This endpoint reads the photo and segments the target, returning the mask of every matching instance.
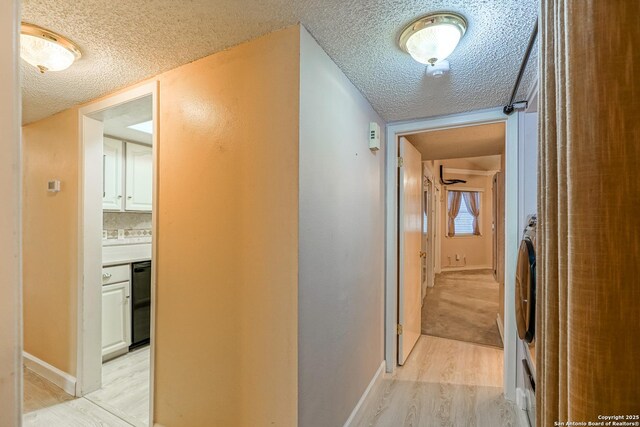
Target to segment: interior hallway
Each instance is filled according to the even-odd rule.
[[[352,426],[386,427],[416,426],[474,426],[478,427],[527,426],[524,413],[503,397],[503,353],[501,349],[441,338],[422,335],[418,341],[405,365],[397,368],[393,374],[386,374],[372,389],[356,417]]]
[[[128,427],[143,427],[148,425],[149,411],[149,374],[150,348],[146,347],[105,363],[103,367],[103,385],[101,389],[81,398],[74,398],[52,383],[29,370],[24,368],[24,410],[23,425],[30,427],[85,427],[89,426]]]
[[[495,280],[491,270],[470,270],[462,271],[443,272],[435,276],[435,285],[427,290],[422,308],[422,334],[502,348],[502,341],[496,321],[496,316],[499,311],[499,285]]]

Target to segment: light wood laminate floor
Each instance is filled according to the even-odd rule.
[[[459,427],[476,427],[525,426],[524,413],[503,397],[503,351],[497,348],[430,336],[422,335],[404,366],[398,367],[393,374],[385,374],[372,389],[354,420],[352,426],[391,427]]]
[[[149,393],[150,371],[150,349],[148,346],[114,359],[103,364],[103,383],[101,389],[89,394],[84,397],[99,406],[125,420],[136,427],[146,427],[149,422]]]
[[[146,347],[103,364],[103,388],[80,398],[74,398],[50,382],[27,369],[24,369],[24,410],[23,425],[31,427],[48,427],[52,426],[69,427],[89,427],[93,426],[116,427],[147,426],[149,417],[149,356],[151,351]]]

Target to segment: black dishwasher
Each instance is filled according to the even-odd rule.
[[[132,263],[131,309],[132,310],[131,323],[132,328],[130,349],[138,347],[149,343],[150,339],[151,295],[151,261]]]

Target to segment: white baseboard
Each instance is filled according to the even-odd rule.
[[[26,352],[23,352],[23,363],[25,367],[59,387],[68,394],[75,396],[76,390],[76,378],[69,374]]]
[[[349,427],[355,418],[356,415],[360,409],[364,402],[366,398],[372,390],[382,378],[382,374],[385,368],[385,361],[383,360],[380,365],[355,407],[347,420],[344,425],[344,427]]]
[[[467,266],[458,266],[446,267],[442,267],[441,272],[457,271],[474,270],[486,270],[488,269],[493,270],[493,266],[471,265]]]
[[[499,313],[497,315],[496,322],[499,330],[500,336],[504,347],[504,335],[501,317]]]

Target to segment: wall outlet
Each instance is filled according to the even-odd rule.
[[[124,229],[118,229],[117,239],[120,240],[124,240],[125,236]]]
[[[459,254],[455,254],[455,259],[456,261],[460,261],[460,256]]]
[[[103,230],[102,233],[102,237],[103,239],[107,239],[108,237],[107,230]]]

